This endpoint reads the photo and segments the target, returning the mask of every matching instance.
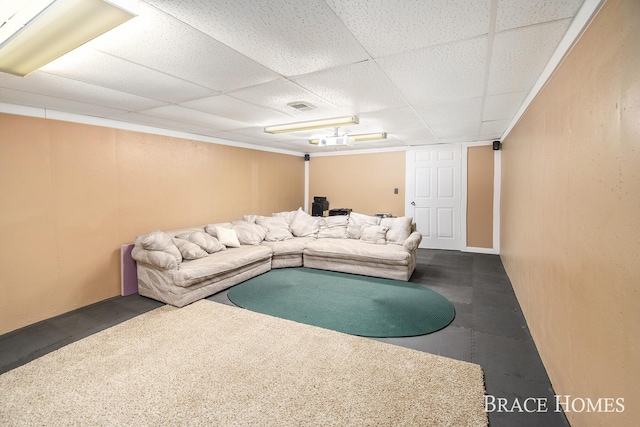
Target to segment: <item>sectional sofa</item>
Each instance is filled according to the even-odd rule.
[[[137,264],[138,292],[142,295],[179,307],[206,297],[275,268],[306,267],[409,281],[415,268],[417,248],[422,238],[409,217],[383,218],[353,212],[347,216],[314,217],[299,209],[295,211],[275,213],[271,216],[246,215],[242,220],[168,231],[154,231],[136,238],[132,254]]]

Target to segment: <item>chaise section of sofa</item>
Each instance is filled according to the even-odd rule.
[[[200,243],[205,235],[219,243],[216,237],[210,236],[203,227],[164,232],[158,231],[137,238],[131,254],[137,263],[138,283],[138,294],[176,306],[181,307],[221,291],[270,270],[272,251],[267,247],[259,245],[241,245],[237,247],[226,247],[222,245],[212,253],[196,253],[197,249],[191,247],[178,249],[175,243],[178,235]],[[155,236],[156,240],[163,240],[164,245],[145,247],[145,239],[149,240],[149,236]],[[188,248],[199,257],[192,259],[184,259],[184,255],[189,256]],[[170,256],[175,260],[172,264]]]
[[[304,267],[344,272],[348,273],[408,281],[416,267],[416,250],[411,250],[412,245],[408,245],[409,249],[403,245],[379,244],[369,244],[353,239],[326,238],[316,240],[306,245],[304,251]],[[416,232],[410,237],[413,243],[420,238],[420,234]]]

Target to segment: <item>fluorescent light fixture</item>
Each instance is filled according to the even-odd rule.
[[[294,123],[270,126],[264,128],[264,132],[274,134],[292,132],[325,128],[330,128],[354,124],[358,124],[359,120],[358,116],[345,116],[347,117],[342,117],[309,121]]]
[[[20,76],[24,76],[130,19],[137,14],[138,0],[41,0],[11,1],[1,0],[0,5],[0,71]]]
[[[352,135],[348,135],[348,137],[352,138],[355,142],[359,142],[375,140],[386,139],[387,137],[387,132],[377,132],[379,133],[358,134]],[[321,139],[312,139],[308,141],[311,144],[318,145]]]

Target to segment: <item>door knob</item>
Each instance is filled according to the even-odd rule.
[[[415,206],[416,205],[414,200],[413,202],[412,200],[411,205]]]

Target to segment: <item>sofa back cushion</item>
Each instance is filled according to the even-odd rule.
[[[156,230],[148,234],[140,236],[136,239],[135,244],[146,250],[166,252],[175,258],[178,265],[182,260],[182,255],[169,236],[166,233]]]
[[[341,215],[339,216],[320,217],[319,224],[320,226],[318,234],[318,238],[347,238],[348,217]]]
[[[319,217],[315,217],[310,215],[299,208],[295,213],[291,222],[290,227],[293,235],[297,237],[316,237],[319,230]]]
[[[362,226],[374,226],[380,224],[381,218],[376,216],[366,215],[354,212],[350,212],[348,220],[347,233],[349,238],[356,239],[360,239],[362,234]]]
[[[364,242],[378,244],[386,244],[386,236],[388,231],[387,227],[380,225],[363,225],[361,228],[361,236],[360,240]]]
[[[270,217],[258,217],[256,220],[256,224],[264,227],[267,231],[266,236],[264,240],[272,242],[275,241],[280,241],[290,239],[294,237],[289,227],[286,217],[282,216],[274,216]]]
[[[232,224],[233,228],[236,232],[240,245],[259,245],[265,238],[267,234],[267,230],[263,227],[252,222],[244,221],[233,221]]]
[[[190,260],[202,258],[208,256],[208,253],[196,244],[189,241],[185,239],[174,237],[172,240],[176,246],[179,250],[184,260]]]
[[[379,224],[388,228],[386,239],[387,243],[402,245],[411,233],[413,217],[398,217],[396,218],[383,218]]]
[[[209,254],[217,252],[225,249],[224,245],[221,244],[217,238],[210,235],[204,232],[200,231],[185,231],[187,232],[178,233],[175,237],[187,240],[188,241],[197,245]]]

